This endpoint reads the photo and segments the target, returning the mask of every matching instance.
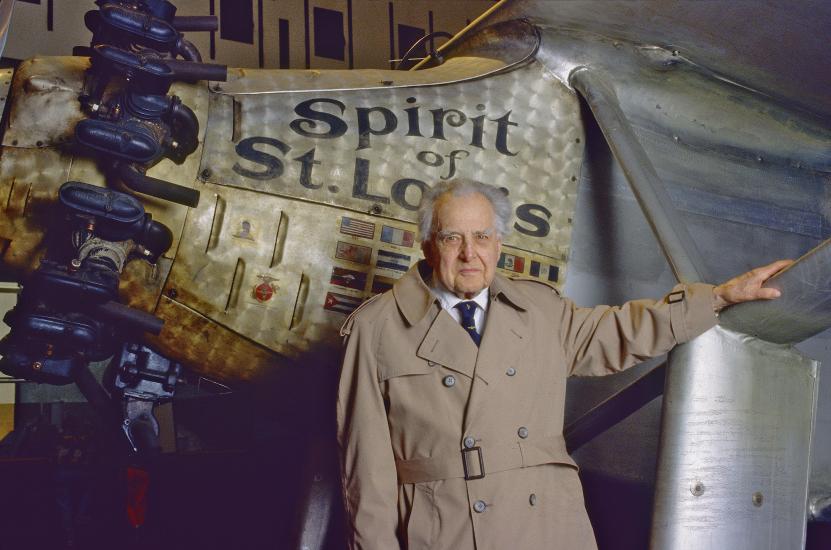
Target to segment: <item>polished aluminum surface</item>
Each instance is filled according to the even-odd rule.
[[[801,0],[797,2],[783,2],[779,0],[737,0],[718,2],[706,2],[691,0],[504,0],[461,32],[458,37],[439,48],[439,52],[449,56],[465,37],[494,22],[515,19],[525,19],[542,28],[587,32],[626,42],[657,46],[677,52],[697,65],[709,68],[722,78],[754,90],[778,103],[792,105],[822,117],[831,114],[831,97],[827,92],[831,70],[831,56],[827,55],[827,30],[831,24],[831,4],[820,0]]]
[[[724,326],[771,342],[783,344],[795,344],[831,327],[831,240],[827,240],[810,251],[789,267],[770,279],[764,286],[779,289],[782,294],[781,298],[774,301],[745,303],[727,309],[720,315],[720,323]]]
[[[704,263],[699,251],[673,206],[670,197],[648,157],[620,108],[618,98],[602,73],[585,67],[578,67],[569,74],[569,81],[587,101],[615,157],[621,166],[636,197],[677,280],[686,283],[708,280],[703,271]]]
[[[671,353],[664,404],[654,512],[650,547],[656,550],[729,548],[733,550],[765,549],[776,550],[804,548],[810,452],[816,407],[819,364],[790,347],[773,344],[717,327],[691,342],[678,347]]]

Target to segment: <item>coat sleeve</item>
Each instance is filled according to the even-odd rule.
[[[628,302],[619,307],[599,306],[592,308],[579,308],[566,299],[562,316],[562,337],[570,375],[601,375],[622,370],[648,358],[667,352],[677,344],[684,343],[717,324],[713,306],[714,298],[712,285],[697,283],[689,285],[678,285],[661,300],[639,300]]]
[[[365,322],[359,317],[348,330],[345,354],[339,383],[337,403],[337,433],[340,453],[341,483],[349,526],[348,545],[349,550],[392,550],[401,548],[397,537],[398,525],[398,485],[394,457],[391,445],[384,400],[379,384],[376,355],[379,339],[372,322]]]

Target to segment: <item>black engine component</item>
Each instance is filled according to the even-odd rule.
[[[59,200],[68,210],[75,223],[75,247],[82,248],[81,238],[88,242],[84,236],[78,237],[80,233],[94,233],[95,237],[108,242],[118,242],[131,241],[138,246],[141,257],[153,263],[171,246],[173,238],[171,231],[164,225],[152,219],[151,215],[145,213],[143,206],[139,200],[127,194],[79,182],[66,182],[59,190]]]
[[[120,397],[123,419],[122,429],[134,451],[157,449],[158,425],[151,412],[155,404],[171,398],[182,367],[136,343],[143,333],[159,334],[164,323],[159,318],[118,302],[118,288],[121,273],[128,261],[137,257],[155,265],[174,240],[171,231],[146,213],[139,199],[122,191],[70,181],[58,191],[63,215],[50,231],[48,255],[24,283],[17,305],[3,319],[12,329],[0,342],[0,370],[13,376],[58,385],[74,383],[105,418],[114,414],[113,397]],[[176,17],[176,7],[166,0],[96,0],[99,10],[86,13],[85,22],[94,35],[89,47],[82,50],[92,58],[79,99],[87,118],[75,125],[76,143],[97,157],[109,179],[136,191],[188,206],[197,206],[199,191],[147,176],[146,171],[164,158],[180,164],[198,147],[199,124],[196,115],[178,97],[167,95],[173,82],[191,82],[203,79],[225,81],[228,69],[223,65],[201,63],[199,51],[182,35],[187,31],[215,31],[218,27],[216,17]],[[109,394],[89,371],[88,362],[104,360],[112,355],[118,371],[113,394]]]
[[[183,31],[218,31],[218,22],[215,16],[183,17],[175,17],[176,8],[168,2],[151,1],[133,2],[99,0],[100,11],[89,11],[85,17],[85,24],[93,33],[92,44],[113,44],[125,49],[135,50],[141,48],[146,48],[172,55],[181,57],[190,61],[201,62],[201,57],[198,51],[183,35]]]
[[[136,255],[154,263],[173,243],[169,228],[153,220],[136,198],[123,193],[78,182],[67,182],[59,190],[59,199],[66,213],[66,229],[75,256],[67,264],[45,259],[26,282],[17,304],[3,319],[13,329],[0,343],[0,370],[11,375],[54,384],[65,384],[75,381],[79,368],[85,368],[89,361],[99,361],[111,356],[124,338],[146,331],[159,333],[162,321],[153,316],[118,303],[119,276],[129,257]]]
[[[166,96],[174,81],[227,80],[227,68],[223,65],[201,63],[199,52],[182,34],[183,30],[208,31],[217,29],[216,17],[175,17],[176,8],[169,2],[162,0],[134,0],[130,1],[98,0],[99,10],[87,12],[85,20],[93,35],[90,50],[91,62],[79,100],[90,118],[79,122],[74,130],[77,143],[96,153],[104,162],[111,176],[133,190],[189,206],[198,205],[198,191],[146,176],[146,171],[165,157],[180,164],[197,148],[199,127],[195,114],[175,96]],[[115,91],[110,89],[114,82],[118,87]]]

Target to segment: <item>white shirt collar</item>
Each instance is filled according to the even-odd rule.
[[[470,299],[466,299],[460,298],[453,293],[446,289],[444,285],[434,276],[432,276],[429,285],[432,293],[436,296],[439,301],[442,308],[448,311],[453,312],[456,305],[460,302],[473,300],[480,307],[483,312],[486,312],[488,307],[489,290],[487,287],[482,290],[474,297]]]

